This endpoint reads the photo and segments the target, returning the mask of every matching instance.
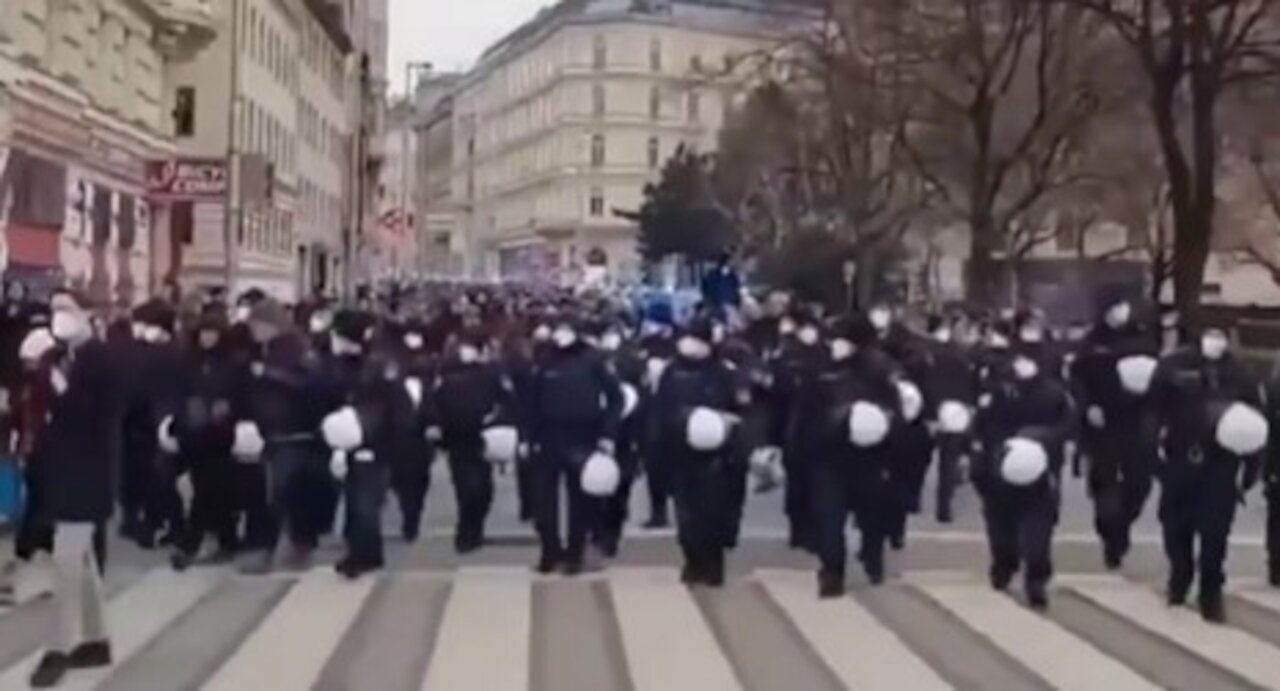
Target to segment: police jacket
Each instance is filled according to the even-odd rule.
[[[689,417],[696,408],[703,407],[723,413],[739,415],[751,401],[744,382],[730,365],[718,357],[711,356],[703,359],[677,357],[663,373],[652,401],[651,432],[654,436],[654,446],[662,460],[699,454],[688,445],[687,426]]]
[[[1105,324],[1101,324],[1093,329],[1077,351],[1070,369],[1072,384],[1080,399],[1080,408],[1085,409],[1096,406],[1103,410],[1109,427],[1121,428],[1137,423],[1147,410],[1147,395],[1128,391],[1124,388],[1116,367],[1125,358],[1137,356],[1157,357],[1157,343],[1134,324],[1117,330]]]
[[[234,440],[235,423],[247,416],[248,392],[242,370],[223,349],[216,347],[206,351],[193,344],[184,357],[172,430],[184,453],[229,454]]]
[[[998,462],[1002,454],[1004,443],[1015,436],[1029,437],[1042,444],[1048,452],[1055,475],[1061,465],[1063,444],[1073,434],[1076,423],[1076,409],[1066,385],[1054,376],[1042,372],[1029,379],[1020,379],[1005,369],[995,373],[989,384],[979,414],[979,433],[987,451],[986,460],[991,463]]]
[[[536,365],[531,381],[529,418],[525,423],[526,438],[539,442],[554,434],[567,434],[577,438],[592,436],[595,440],[616,438],[622,410],[622,395],[616,377],[599,353],[581,341],[567,348],[552,348]]]
[[[1262,390],[1255,375],[1242,363],[1229,353],[1217,360],[1206,359],[1196,347],[1189,347],[1174,351],[1163,358],[1155,372],[1150,393],[1152,410],[1167,462],[1195,461],[1211,447],[1216,447],[1214,408],[1241,401],[1262,411]]]

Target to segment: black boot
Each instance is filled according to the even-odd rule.
[[[85,642],[77,646],[68,656],[68,667],[80,669],[110,666],[112,662],[112,656],[110,644],[106,640],[100,641]]]
[[[989,574],[989,578],[992,588],[998,591],[1002,591],[1006,590],[1014,575],[1014,571],[1004,567],[992,566]]]
[[[1280,562],[1274,562],[1269,564],[1268,575],[1268,579],[1271,586],[1276,587],[1280,587]]]
[[[818,580],[819,598],[824,599],[830,599],[843,597],[846,593],[845,577],[843,573],[839,573],[822,571],[818,575]]]
[[[1029,606],[1035,610],[1041,611],[1047,609],[1048,605],[1048,598],[1047,589],[1045,583],[1040,581],[1028,581],[1026,584],[1026,595]]]
[[[558,569],[560,562],[559,555],[548,551],[543,551],[538,562],[534,568],[535,572],[541,574],[545,575],[553,573]]]
[[[68,656],[63,653],[51,651],[44,654],[29,680],[31,688],[49,688],[59,685],[69,668]]]
[[[1199,598],[1200,610],[1204,620],[1211,623],[1220,624],[1226,622],[1226,616],[1224,602],[1221,592],[1215,591],[1202,591]]]

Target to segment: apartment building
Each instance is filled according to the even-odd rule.
[[[418,272],[431,276],[454,277],[463,275],[465,247],[462,236],[458,231],[453,189],[453,90],[462,78],[461,74],[437,74],[420,84],[416,99],[419,115],[415,122],[415,193],[412,201],[416,219],[417,255]]]
[[[173,157],[177,124],[170,116],[175,104],[168,84],[177,68],[200,57],[214,38],[218,25],[209,3],[198,0],[3,0],[0,4],[0,264],[6,278],[46,288],[65,283],[87,290],[97,301],[130,304],[146,295],[160,277],[152,260],[157,255],[156,238],[167,233],[167,214],[155,213],[166,205],[149,190],[149,165]]]
[[[782,37],[811,18],[789,4],[754,0],[565,0],[552,6],[489,49],[459,86],[452,103],[454,204],[471,274],[488,277],[553,278],[566,283],[581,275],[586,264],[606,264],[611,275],[622,279],[638,273],[633,224],[615,215],[613,210],[638,208],[644,184],[655,179],[663,162],[682,144],[712,151],[724,117],[746,86],[746,57],[774,47]]]

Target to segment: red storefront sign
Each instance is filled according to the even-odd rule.
[[[202,201],[222,199],[227,193],[229,186],[229,178],[226,162],[221,159],[178,159],[149,162],[147,168],[147,183],[149,196],[154,199],[168,201]]]

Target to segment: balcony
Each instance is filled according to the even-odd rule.
[[[217,20],[214,9],[214,0],[134,0],[147,6],[157,21],[157,44],[166,57],[173,58],[190,57],[204,48],[215,39],[217,31]]]

